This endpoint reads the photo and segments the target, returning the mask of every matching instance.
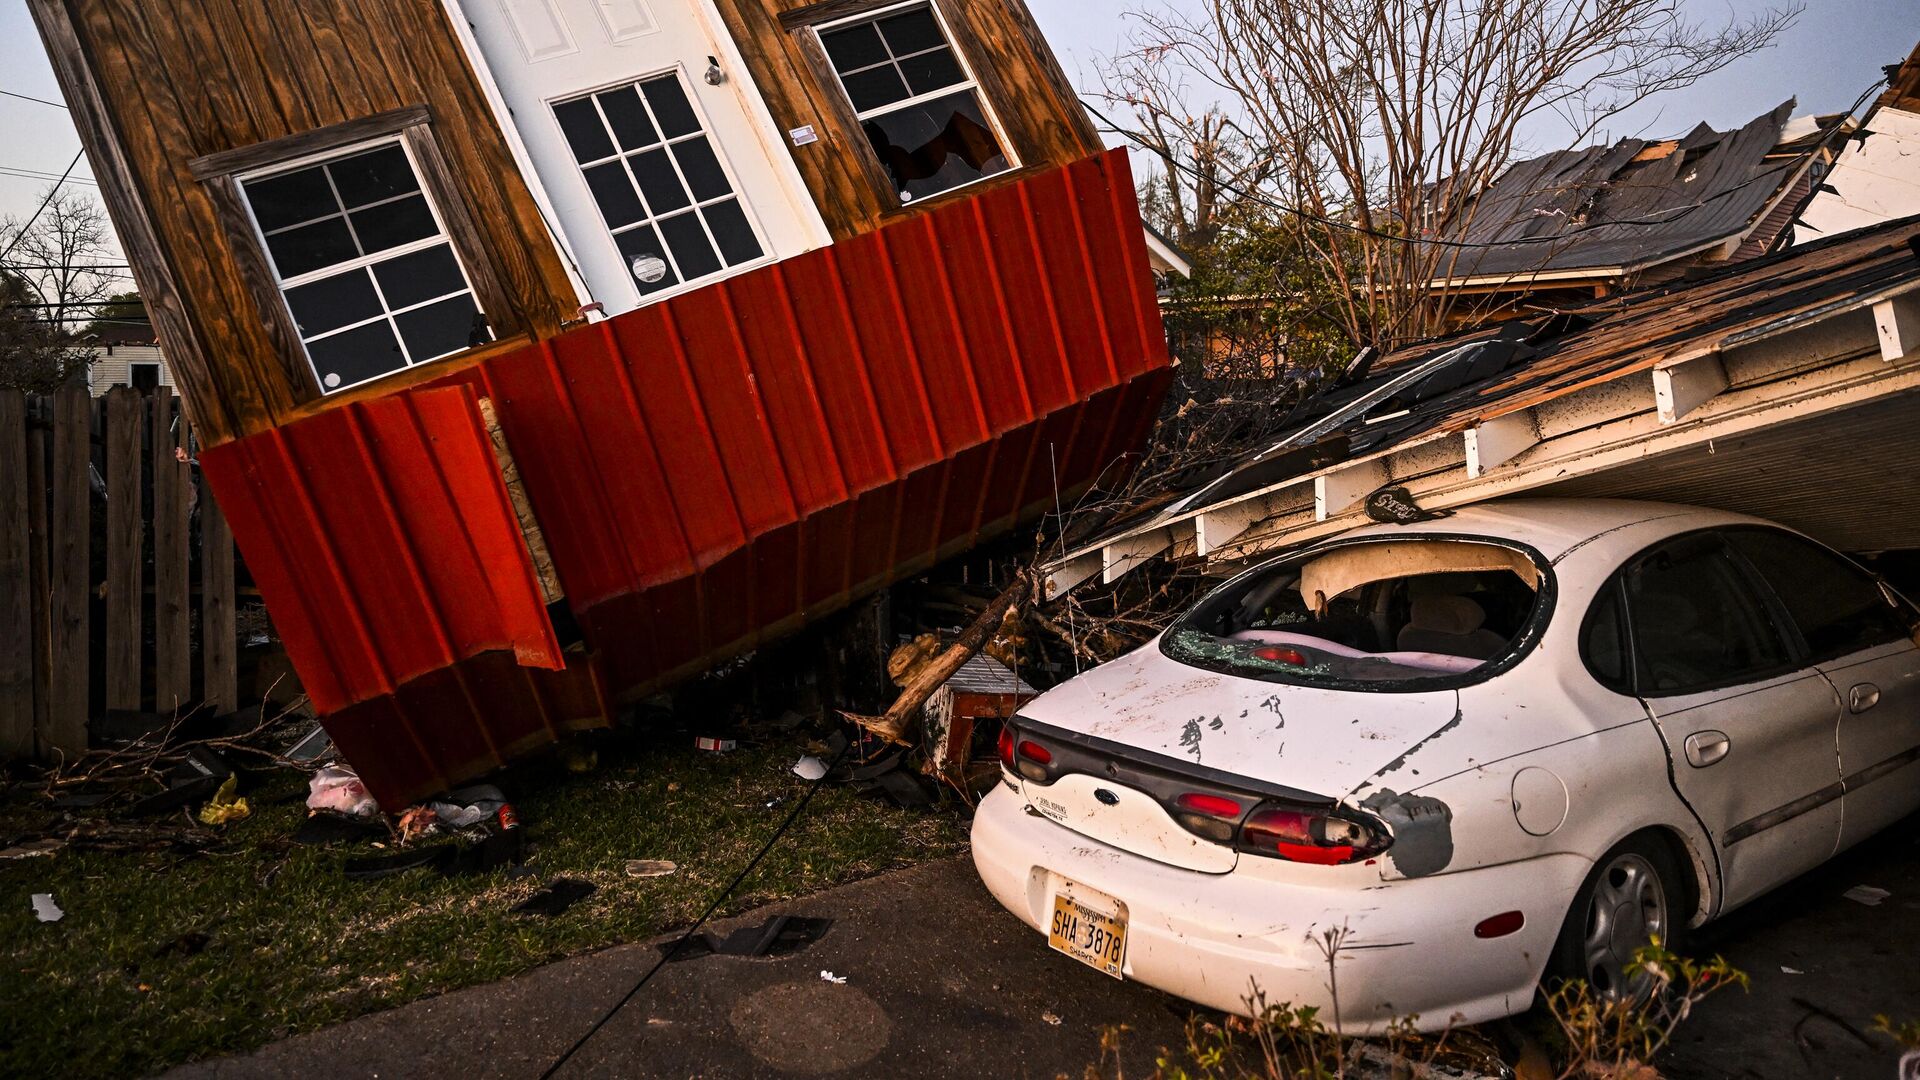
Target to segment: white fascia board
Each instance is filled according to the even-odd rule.
[[[1345,512],[1364,501],[1368,495],[1387,483],[1388,473],[1384,460],[1376,458],[1353,463],[1318,476],[1315,480],[1315,518],[1322,521]]]
[[[1230,542],[1256,523],[1273,514],[1274,499],[1268,496],[1255,496],[1199,511],[1194,521],[1196,553],[1204,557]]]
[[[1920,294],[1908,293],[1878,301],[1872,308],[1882,359],[1890,363],[1908,357],[1920,349]]]
[[[1661,364],[1652,370],[1652,379],[1657,413],[1661,424],[1674,424],[1712,398],[1727,390],[1731,382],[1717,349]]]
[[[1166,551],[1172,544],[1173,532],[1172,528],[1162,528],[1147,533],[1118,538],[1107,543],[1101,550],[1101,569],[1103,583],[1112,584],[1140,565]]]
[[[1521,409],[1483,422],[1467,429],[1464,433],[1467,475],[1477,479],[1488,471],[1513,459],[1541,441],[1539,428],[1532,409]]]
[[[1042,595],[1044,600],[1053,600],[1069,592],[1102,570],[1102,553],[1096,549],[1089,552],[1065,558],[1045,566],[1042,584]]]

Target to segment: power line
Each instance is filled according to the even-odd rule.
[[[67,105],[63,103],[10,91],[0,90],[0,96],[5,96],[65,109],[70,109]]]
[[[0,166],[0,175],[43,182],[54,180],[58,177],[50,172],[44,172]],[[70,184],[80,184],[90,186],[98,186],[97,181],[91,179],[78,177],[70,177],[66,182]]]
[[[131,269],[129,264],[94,263],[46,264],[12,263],[0,266],[0,271],[31,270],[77,270],[94,271]]]
[[[0,262],[22,241],[50,204],[67,178],[78,164],[84,154],[84,148],[77,152],[59,178],[48,191],[36,209],[9,244],[4,251],[0,251]]]

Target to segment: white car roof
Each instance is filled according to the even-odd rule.
[[[1757,518],[1694,506],[1656,502],[1608,499],[1509,498],[1463,507],[1446,517],[1405,525],[1382,524],[1370,525],[1341,534],[1340,539],[1366,536],[1403,537],[1425,533],[1481,536],[1518,542],[1532,547],[1552,561],[1595,538],[1623,528],[1659,519],[1671,526],[1662,533],[1679,533],[1694,529],[1733,524],[1773,524]]]

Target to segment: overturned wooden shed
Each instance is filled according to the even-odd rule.
[[[574,728],[605,723],[612,709],[963,549],[1088,486],[1142,439],[1165,383],[1166,351],[1128,168],[1099,142],[1019,0],[794,3],[783,0],[222,0],[31,0],[189,413],[206,443],[199,457],[295,665],[335,740],[386,806],[433,792]]]

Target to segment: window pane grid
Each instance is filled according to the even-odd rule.
[[[251,211],[254,185],[318,172],[326,187],[311,187],[309,194],[331,204],[321,214],[259,232],[263,241],[340,218],[355,253],[289,276],[269,243],[267,252],[282,293],[287,297],[300,332],[300,309],[327,328],[315,334],[299,333],[313,369],[327,392],[339,390],[472,347],[476,333],[491,337],[467,271],[453,250],[438,208],[420,184],[418,170],[403,142],[390,140],[354,148],[342,154],[240,181]],[[456,273],[459,287],[395,306],[381,280],[380,268],[434,251],[444,251],[445,265]],[[400,235],[430,226],[431,233],[384,246],[363,237],[364,227],[379,223],[392,235],[396,221],[357,222],[354,215],[416,200],[427,215],[399,218]],[[472,324],[460,333],[449,333],[449,318],[421,322],[411,328],[402,325],[404,317],[464,298],[465,306],[442,314]],[[334,170],[352,164],[362,165],[362,171],[350,177],[363,196],[385,190],[394,193],[350,200]],[[340,343],[375,326],[384,329],[385,336],[346,344],[346,354],[331,348],[325,364],[314,347]],[[353,319],[354,292],[364,286],[379,312]],[[339,280],[348,290],[305,295],[294,305],[295,290]],[[430,273],[424,279],[427,284],[453,285],[453,279],[436,281]],[[399,361],[396,365],[378,354],[390,348]],[[275,211],[285,220],[284,192]],[[333,365],[347,368],[349,375],[322,369]],[[341,314],[350,318],[337,326],[326,324]],[[394,150],[399,156],[383,161],[377,156]],[[416,259],[411,270],[423,269]]]
[[[635,279],[643,294],[682,285],[765,255],[756,229],[748,245],[731,255],[707,217],[708,210],[740,199],[733,180],[711,147],[711,135],[692,107],[677,73],[668,73],[553,104],[557,118],[564,107],[588,100],[601,131],[590,134],[566,131],[578,167],[589,182],[590,193],[612,238],[651,236],[655,244],[642,254],[619,247],[629,267],[645,253],[661,258],[669,273],[656,283]],[[631,146],[621,141],[619,128],[607,107],[608,96],[632,95],[649,127],[647,140]],[[699,143],[717,172],[704,186],[719,185],[719,192],[702,198],[682,162],[681,149]],[[662,228],[672,228],[690,215],[706,250],[679,250]],[[617,162],[630,191],[623,193],[596,191],[589,173]],[[632,219],[609,209],[608,200],[621,201],[631,195],[642,216]],[[605,141],[614,153],[584,154],[574,135]],[[680,116],[666,118],[656,104],[654,89]],[[705,269],[687,264],[690,255],[714,265]],[[643,168],[651,161],[656,167],[651,179],[643,178]],[[675,190],[665,190],[668,175]],[[664,159],[664,172],[656,166]]]

